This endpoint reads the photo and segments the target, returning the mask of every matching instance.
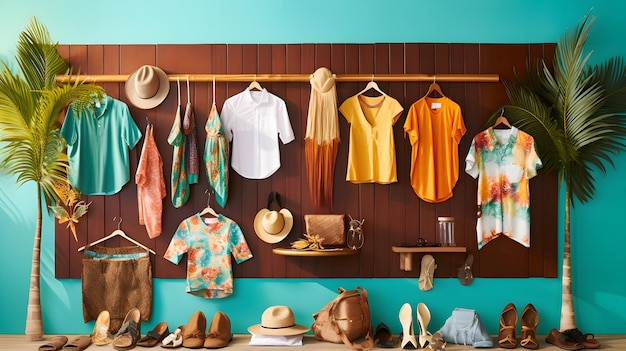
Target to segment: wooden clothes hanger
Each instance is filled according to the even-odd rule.
[[[256,79],[256,74],[254,78],[254,79],[250,84],[247,89],[250,90],[256,89],[260,91],[264,90],[263,89]]]
[[[431,94],[435,92],[437,92],[440,96],[441,97],[445,97],[445,94],[443,93],[441,88],[437,82],[436,84],[436,76],[433,76],[433,81],[429,87],[429,88],[425,95],[426,97],[430,97]]]
[[[118,229],[115,230],[110,234],[89,244],[88,246],[92,246],[98,244],[116,236],[120,236],[124,238],[134,244],[148,251],[153,254],[157,254],[153,250],[138,242],[127,235],[124,231],[120,229],[122,220],[121,217],[118,225]],[[86,246],[82,246],[77,250],[80,251],[85,250]]]
[[[372,76],[372,80],[369,82],[368,83],[364,89],[357,94],[357,95],[361,95],[371,89],[375,90],[383,96],[386,96],[387,94],[379,88],[378,84],[374,81],[374,76]]]
[[[212,209],[210,205],[210,201],[211,195],[209,189],[208,189],[204,192],[209,195],[208,196],[207,203],[207,207],[202,210],[199,214],[200,216],[204,216],[208,214],[210,214],[214,216],[214,217],[218,217],[218,216],[217,212],[213,209]]]
[[[501,114],[496,120],[492,127],[494,128],[498,127],[503,126],[511,130],[512,126],[504,115],[504,107],[501,112]]]

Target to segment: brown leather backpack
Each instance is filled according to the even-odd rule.
[[[374,345],[372,335],[369,306],[367,296],[367,292],[362,287],[358,287],[354,290],[346,290],[340,287],[338,296],[325,306],[317,313],[313,315],[314,321],[312,328],[315,336],[318,340],[336,343],[343,343],[354,350],[368,350],[372,349]]]

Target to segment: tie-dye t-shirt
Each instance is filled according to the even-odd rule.
[[[478,248],[480,249],[490,241],[503,234],[526,247],[530,247],[530,204],[529,181],[543,165],[536,152],[532,136],[512,126],[511,129],[495,130],[491,128],[481,132],[474,137],[466,159],[466,172],[473,177],[478,179],[478,193],[477,200],[479,211],[477,222],[477,232]]]
[[[234,256],[236,262],[240,263],[253,257],[240,228],[234,221],[222,215],[218,215],[218,218],[209,218],[205,221],[198,213],[181,222],[173,237],[165,254],[164,258],[178,265],[183,254],[187,253],[188,258],[186,291],[192,295],[208,298],[222,298],[233,294],[233,287],[232,268],[230,254]]]

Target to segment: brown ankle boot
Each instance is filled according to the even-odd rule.
[[[221,312],[216,312],[214,315],[210,326],[204,342],[204,347],[209,349],[213,349],[220,348],[227,346],[232,339],[231,330],[231,325],[230,321],[228,317],[225,313]]]
[[[188,348],[202,348],[204,343],[206,327],[206,318],[202,311],[196,311],[190,318],[188,322],[183,331],[183,347]]]

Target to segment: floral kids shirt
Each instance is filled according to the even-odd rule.
[[[502,234],[512,239],[526,247],[530,247],[530,203],[529,180],[534,177],[542,166],[541,161],[536,152],[532,136],[512,126],[512,129],[498,130],[490,128],[481,132],[474,137],[466,159],[466,172],[474,178],[478,178],[478,200],[477,239],[479,249]]]
[[[253,257],[240,228],[234,221],[220,214],[217,218],[211,218],[203,219],[198,213],[181,222],[174,235],[163,257],[173,263],[178,264],[183,254],[187,253],[188,260],[186,292],[196,296],[207,298],[222,298],[233,294],[233,285],[231,260],[230,256],[231,252],[238,264]]]

